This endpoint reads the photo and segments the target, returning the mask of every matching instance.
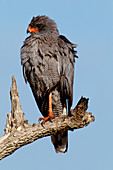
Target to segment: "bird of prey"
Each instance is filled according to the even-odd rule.
[[[70,109],[72,105],[73,97],[73,89],[74,67],[76,53],[75,49],[77,45],[72,43],[64,36],[60,35],[55,22],[47,16],[44,15],[42,16],[33,17],[28,27],[27,33],[30,33],[30,36],[26,38],[22,47],[21,48],[21,62],[23,66],[23,73],[26,83],[29,83],[36,101],[38,107],[40,111],[44,117],[39,118],[40,121],[43,120],[42,124],[43,123],[61,114],[70,114]],[[64,153],[67,151],[68,143],[68,135],[67,131],[63,131],[51,136],[51,139],[57,153]]]

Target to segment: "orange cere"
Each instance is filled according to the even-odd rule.
[[[28,29],[30,32],[30,33],[35,32],[40,32],[38,30],[33,27],[29,26]]]

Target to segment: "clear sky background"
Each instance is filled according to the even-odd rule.
[[[76,130],[73,132],[69,132],[69,146],[67,154],[56,154],[52,145],[49,137],[44,138],[36,141],[19,149],[14,153],[1,161],[0,162],[0,170],[28,170],[35,169],[46,170],[44,169],[53,170],[84,170],[113,170],[113,0],[37,0],[17,0],[19,1],[11,0],[0,0],[0,136],[4,135],[4,130],[6,122],[6,116],[11,110],[10,97],[9,95],[11,83],[11,76],[14,75],[16,79],[23,112],[25,113],[25,119],[28,119],[30,124],[37,123],[38,119],[41,115],[38,110],[29,85],[26,85],[23,78],[20,57],[20,49],[24,40],[27,36],[26,31],[28,25],[33,16],[45,14],[56,21],[60,33],[66,36],[71,41],[78,44],[77,48],[79,59],[76,60],[75,71],[74,100],[74,105],[76,104],[82,95],[89,98],[89,106],[88,111],[92,112],[96,120],[88,126],[82,129]]]

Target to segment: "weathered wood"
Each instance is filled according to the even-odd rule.
[[[5,129],[5,134],[4,136],[0,138],[0,160],[7,156],[11,154],[16,150],[21,147],[27,144],[31,143],[36,140],[43,137],[52,135],[59,131],[64,130],[71,130],[81,128],[88,125],[90,123],[95,120],[94,116],[89,112],[86,112],[86,111],[88,107],[88,99],[81,97],[75,109],[71,110],[71,115],[69,116],[60,116],[50,121],[47,121],[44,125],[40,124],[34,124],[32,125],[28,124],[28,120],[24,120],[24,115],[21,108],[19,98],[16,82],[14,76],[12,78],[12,84],[10,93],[12,106],[11,113],[7,114],[7,121]]]

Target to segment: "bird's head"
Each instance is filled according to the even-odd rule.
[[[27,32],[27,33],[36,34],[49,32],[50,33],[54,32],[58,33],[57,27],[55,22],[48,17],[43,15],[44,16],[41,16],[33,17],[28,27]]]

